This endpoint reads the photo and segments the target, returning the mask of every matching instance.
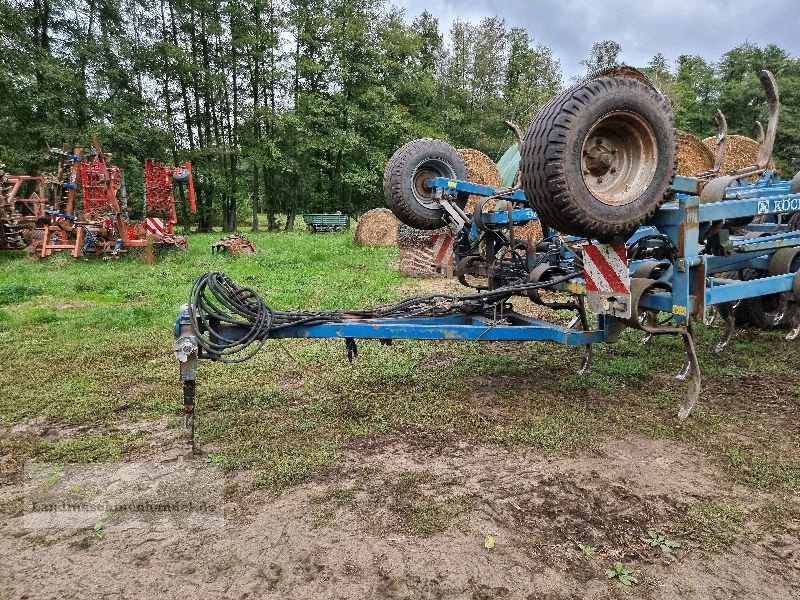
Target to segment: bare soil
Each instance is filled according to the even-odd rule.
[[[530,452],[475,444],[449,433],[410,428],[402,431],[359,438],[347,445],[336,465],[306,482],[278,493],[251,488],[241,472],[227,481],[224,527],[186,529],[108,528],[103,535],[88,539],[75,530],[25,530],[21,510],[22,485],[19,481],[0,487],[0,598],[417,598],[716,598],[795,599],[800,588],[800,545],[796,530],[773,532],[746,530],[729,546],[708,553],[688,542],[668,556],[642,542],[651,528],[668,532],[693,504],[711,499],[748,508],[759,506],[767,497],[734,484],[700,451],[677,441],[654,440],[635,436],[609,441],[597,450],[566,458],[547,459]],[[136,460],[165,461],[186,460],[183,441],[160,430],[157,443]],[[629,588],[606,578],[605,569],[617,560],[631,568],[639,583]],[[596,554],[588,557],[577,544],[596,547]],[[484,547],[487,534],[494,538],[494,548]]]

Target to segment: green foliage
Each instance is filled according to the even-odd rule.
[[[608,579],[616,579],[625,586],[629,586],[639,581],[633,576],[633,571],[620,562],[615,562],[611,567],[607,569],[605,573]]]
[[[301,0],[157,1],[5,2],[0,11],[0,127],[9,134],[0,138],[0,158],[13,173],[54,170],[43,149],[64,144],[86,147],[95,133],[124,170],[131,216],[141,217],[143,159],[149,157],[175,164],[189,159],[193,163],[200,230],[219,224],[230,231],[249,218],[255,230],[259,213],[267,213],[269,229],[280,227],[276,214],[287,213],[286,229],[292,229],[296,213],[340,210],[355,214],[382,204],[382,171],[391,153],[407,140],[428,136],[441,138],[458,147],[478,148],[496,160],[513,141],[502,121],[509,119],[524,127],[562,85],[561,65],[550,49],[537,42],[523,28],[511,28],[499,17],[487,17],[476,23],[456,20],[448,32],[441,32],[436,16],[426,10],[409,23],[403,11],[382,0]],[[800,62],[779,47],[744,44],[727,52],[716,65],[696,56],[680,56],[672,68],[660,53],[643,68],[673,102],[678,127],[704,137],[714,132],[713,112],[718,106],[727,114],[732,133],[753,135],[755,119],[765,120],[766,105],[755,75],[759,68],[772,68],[781,88],[783,111],[775,152],[778,166],[785,169],[800,152]],[[619,63],[623,47],[611,39],[595,43],[583,63],[588,74]]]
[[[11,283],[4,285],[0,285],[0,305],[4,305],[20,303],[41,294],[42,290],[40,288],[26,284],[16,283]]]
[[[681,546],[680,542],[669,539],[661,532],[650,530],[648,534],[647,542],[650,547],[654,548],[658,548],[665,554],[670,554],[675,549]]]
[[[86,146],[96,133],[124,171],[132,217],[141,217],[142,161],[147,156],[172,163],[192,160],[201,231],[216,224],[232,230],[249,215],[255,228],[259,213],[267,213],[269,229],[278,228],[277,213],[287,213],[286,229],[292,229],[295,213],[339,210],[357,214],[382,203],[382,172],[388,158],[406,140],[428,136],[443,138],[460,147],[475,147],[496,158],[512,141],[502,122],[512,117],[524,127],[538,108],[561,86],[560,68],[549,49],[534,43],[522,29],[509,30],[500,18],[488,18],[477,24],[457,22],[445,37],[434,14],[423,12],[410,24],[402,11],[381,0],[323,2],[319,0],[231,0],[225,3],[180,0],[96,3],[85,0],[72,4],[58,2],[3,5],[0,45],[0,122],[9,135],[0,140],[0,157],[13,173],[54,169],[42,151],[46,146]]]
[[[620,56],[622,49],[620,44],[612,40],[604,40],[593,44],[588,58],[580,61],[581,65],[585,66],[587,75],[591,75],[598,72],[615,66],[620,63]]]
[[[699,548],[709,551],[715,551],[722,550],[730,546],[738,535],[743,531],[746,518],[746,512],[739,506],[712,501],[704,501],[691,506],[685,515],[676,521],[676,527],[677,531]]]

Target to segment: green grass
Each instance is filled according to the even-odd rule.
[[[44,462],[53,462],[98,463],[118,461],[127,452],[136,447],[143,436],[143,433],[117,432],[103,435],[80,435],[56,442],[42,442],[36,453],[37,459]]]
[[[691,506],[685,515],[676,522],[676,529],[679,534],[700,549],[708,551],[719,551],[727,549],[744,530],[747,514],[740,506],[713,501],[703,501]]]
[[[241,365],[201,364],[198,375],[197,437],[209,460],[229,470],[253,469],[257,484],[279,488],[293,485],[337,462],[343,445],[360,435],[393,431],[408,425],[461,435],[486,443],[525,447],[556,456],[598,447],[606,437],[638,434],[684,441],[705,449],[736,480],[757,489],[780,491],[798,489],[798,455],[786,451],[786,441],[800,438],[792,413],[783,421],[748,400],[772,385],[791,409],[800,381],[800,357],[779,333],[737,332],[730,354],[718,356],[712,352],[719,331],[700,327],[698,333],[705,387],[702,401],[689,421],[679,423],[674,416],[686,385],[673,379],[682,362],[681,340],[659,337],[647,348],[640,346],[641,332],[625,332],[617,345],[596,345],[592,372],[576,376],[583,349],[546,344],[397,341],[391,346],[360,340],[358,359],[349,364],[341,340],[273,340],[253,360]],[[191,235],[188,252],[161,252],[151,267],[134,254],[113,262],[76,260],[61,254],[40,262],[18,253],[0,253],[0,427],[10,427],[42,417],[56,424],[93,426],[96,433],[53,442],[0,441],[16,457],[40,456],[55,461],[115,461],[136,449],[144,440],[121,433],[124,424],[147,419],[176,420],[182,405],[172,349],[174,320],[196,276],[208,270],[227,271],[237,282],[257,288],[269,304],[279,309],[321,309],[368,306],[398,299],[408,282],[391,266],[397,258],[396,249],[357,247],[348,233],[315,235],[299,232],[248,234],[260,251],[236,258],[210,254],[210,245],[220,234]],[[436,498],[408,520],[437,522],[450,510]],[[739,389],[757,375],[764,386]],[[419,531],[436,529],[422,524]]]

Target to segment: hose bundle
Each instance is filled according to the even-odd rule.
[[[411,297],[395,303],[362,310],[301,311],[280,311],[269,307],[253,288],[240,286],[223,272],[211,272],[201,275],[194,283],[189,300],[189,314],[192,331],[200,346],[214,359],[228,363],[238,363],[252,358],[275,332],[292,327],[337,323],[349,320],[380,319],[402,319],[460,314],[472,314],[490,311],[505,302],[512,295],[565,282],[581,275],[580,271],[538,283],[520,283],[464,296],[441,294]],[[241,353],[246,355],[235,358],[231,356]]]

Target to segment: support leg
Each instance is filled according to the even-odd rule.
[[[586,344],[584,348],[584,353],[578,374],[583,375],[589,372],[593,353],[592,344]],[[589,331],[589,325],[588,318],[585,306],[585,301],[583,296],[578,296],[578,307],[577,311],[579,320],[584,331]]]
[[[182,423],[186,437],[188,447],[191,455],[195,453],[195,408],[196,386],[196,376],[197,356],[196,351],[188,355],[185,361],[180,362],[180,373],[183,386],[183,414]]]
[[[193,456],[195,448],[195,405],[196,383],[196,372],[198,360],[198,346],[196,338],[192,334],[188,314],[188,306],[183,306],[176,326],[177,330],[177,337],[173,349],[174,354],[179,363],[180,377],[183,384],[183,426],[187,434],[189,447]]]

